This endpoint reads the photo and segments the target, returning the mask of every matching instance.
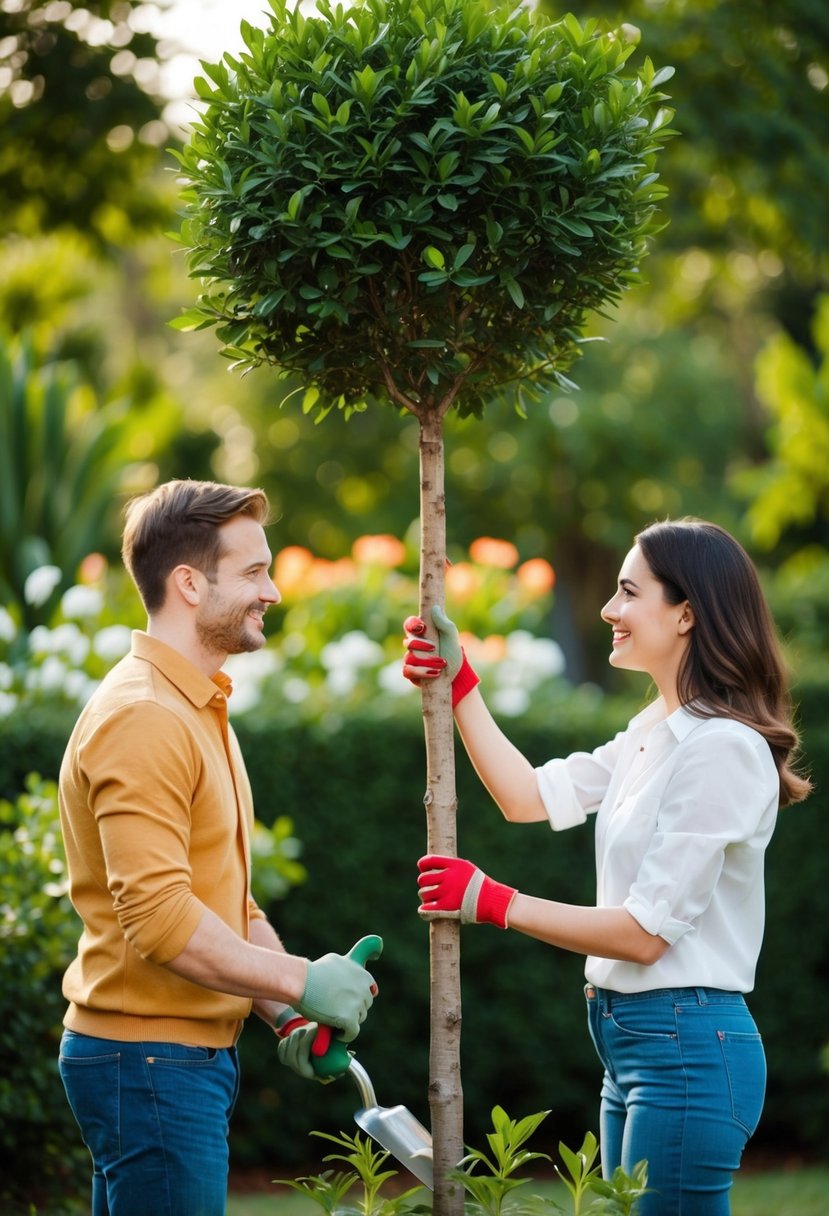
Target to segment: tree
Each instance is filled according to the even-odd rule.
[[[136,31],[131,20],[138,0],[88,0],[53,4],[39,0],[22,0],[0,6],[0,125],[4,131],[0,155],[0,233],[32,234],[68,226],[86,234],[97,247],[110,249],[132,231],[158,227],[166,211],[156,190],[148,184],[159,161],[159,147],[169,138],[160,99],[151,95],[158,78],[156,38]]]
[[[649,238],[658,230],[657,203],[665,195],[654,166],[672,117],[658,88],[671,74],[645,61],[637,75],[625,71],[634,45],[569,16],[558,22],[502,6],[489,11],[475,0],[367,0],[361,7],[333,9],[323,0],[314,19],[272,0],[273,20],[268,32],[242,24],[246,52],[205,68],[208,79],[195,82],[205,108],[180,158],[187,189],[181,240],[189,252],[190,271],[205,287],[195,307],[174,323],[183,330],[216,326],[225,354],[244,370],[267,362],[302,383],[304,408],[322,418],[335,408],[349,415],[382,401],[414,416],[419,423],[421,534],[420,612],[428,622],[432,605],[442,603],[446,546],[443,423],[448,410],[477,417],[498,396],[527,411],[547,386],[568,387],[564,372],[577,357],[587,316],[615,299],[635,280]],[[430,926],[433,1004],[430,1079],[438,1213],[457,1208],[463,1195],[446,1177],[463,1153],[459,1056],[460,998],[457,925],[437,920]],[[449,690],[439,684],[424,691],[429,851],[456,851],[453,733]]]

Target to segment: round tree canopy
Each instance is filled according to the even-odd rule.
[[[209,66],[195,85],[205,106],[181,157],[187,206],[179,240],[189,251],[190,273],[204,285],[196,307],[172,323],[182,329],[215,325],[226,354],[244,369],[270,362],[306,385],[306,408],[355,410],[379,398],[418,414],[450,407],[477,415],[494,395],[509,395],[519,407],[545,384],[559,382],[576,356],[587,315],[613,301],[636,278],[648,239],[661,226],[656,207],[665,192],[653,167],[673,115],[658,88],[673,70],[656,71],[647,59],[637,73],[625,69],[634,45],[623,35],[567,16],[557,22],[527,9],[469,0],[370,0],[349,9],[320,0],[313,19],[274,0],[269,30],[242,25],[246,52]]]

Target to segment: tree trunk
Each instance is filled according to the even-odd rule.
[[[434,1216],[462,1216],[464,1203],[463,1188],[448,1179],[446,1173],[457,1165],[463,1155],[463,1099],[460,1065],[461,1008],[459,921],[435,920],[430,923],[430,976],[431,1012],[429,1098],[434,1152]],[[457,855],[454,732],[450,685],[445,679],[424,684],[423,707],[427,772],[427,784],[424,799],[427,815],[427,852]],[[443,605],[446,549],[443,427],[441,415],[427,412],[420,420],[420,508],[421,530],[420,576],[420,614],[427,623],[427,637],[437,642],[430,611],[434,604]]]

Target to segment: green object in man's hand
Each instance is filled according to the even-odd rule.
[[[302,998],[294,1007],[308,1020],[334,1027],[342,1032],[339,1037],[347,1042],[356,1037],[377,992],[377,986],[372,976],[365,968],[367,961],[381,957],[383,942],[378,935],[370,935],[360,939],[346,956],[329,953],[309,963],[305,989]]]

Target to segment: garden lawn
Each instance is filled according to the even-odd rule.
[[[803,1167],[798,1169],[749,1172],[738,1178],[732,1191],[732,1216],[829,1216],[829,1167]],[[249,1195],[231,1194],[226,1216],[323,1216],[319,1206],[289,1191],[275,1187],[275,1193]],[[568,1211],[563,1188],[551,1183],[528,1184],[526,1194],[539,1194],[556,1199]]]

